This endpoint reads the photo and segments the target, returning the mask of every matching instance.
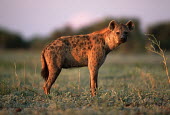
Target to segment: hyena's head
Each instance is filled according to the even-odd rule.
[[[125,24],[121,24],[115,23],[117,22],[113,20],[109,23],[109,27],[107,28],[109,28],[111,32],[110,31],[110,36],[113,40],[114,39],[115,42],[119,44],[122,43],[126,42],[127,40],[127,39],[129,32],[131,32],[134,28],[134,23],[131,21],[129,21]]]

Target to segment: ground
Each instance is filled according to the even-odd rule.
[[[170,86],[167,81],[167,79],[160,57],[156,55],[148,54],[120,54],[119,52],[115,51],[108,55],[107,60],[100,69],[99,74],[99,85],[98,92],[97,96],[93,97],[90,96],[89,83],[89,73],[87,67],[81,68],[67,69],[63,69],[59,77],[54,84],[50,95],[45,95],[42,88],[44,81],[40,74],[40,52],[24,51],[0,51],[0,114],[13,114],[17,113],[24,114],[66,114],[73,115],[78,114],[87,115],[114,114],[166,114],[170,113]],[[168,65],[170,65],[170,61],[168,60]],[[170,57],[170,55],[166,56]]]

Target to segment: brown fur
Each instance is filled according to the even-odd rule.
[[[133,22],[129,21],[126,25],[122,24],[118,24],[114,21],[110,21],[108,28],[106,28],[100,31],[94,32],[90,34],[84,35],[66,36],[58,38],[54,41],[48,45],[46,47],[42,52],[41,57],[42,69],[41,74],[44,79],[45,79],[44,90],[45,94],[49,94],[50,93],[50,89],[53,84],[57,78],[63,68],[67,68],[78,67],[88,66],[90,73],[90,84],[92,97],[96,95],[96,88],[98,87],[97,82],[98,75],[98,71],[102,64],[103,64],[108,53],[117,47],[122,43],[126,42],[127,37],[127,33],[133,30],[134,26]]]

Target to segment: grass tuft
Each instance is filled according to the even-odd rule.
[[[168,80],[169,85],[170,83],[170,78],[168,68],[167,61],[167,57],[165,55],[165,50],[162,49],[160,45],[160,41],[158,41],[154,35],[148,34],[147,35],[148,39],[150,42],[151,43],[150,46],[146,47],[147,50],[156,54],[157,54],[162,57],[162,62],[164,66],[166,75]]]

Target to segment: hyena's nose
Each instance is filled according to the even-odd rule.
[[[123,43],[127,41],[127,36],[125,35],[121,35],[120,40],[121,38],[121,42],[123,42]]]
[[[125,35],[121,35],[120,39],[126,39],[128,37]]]

